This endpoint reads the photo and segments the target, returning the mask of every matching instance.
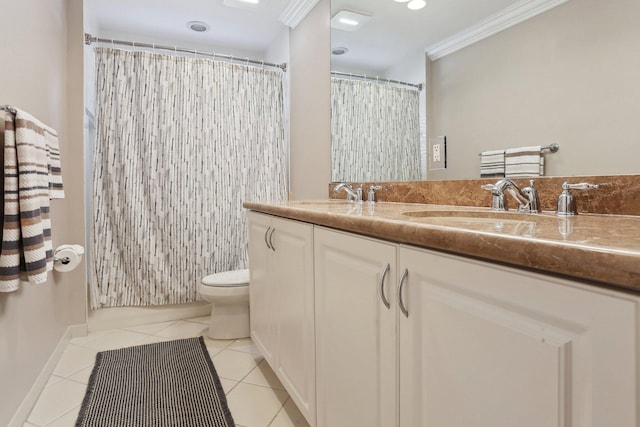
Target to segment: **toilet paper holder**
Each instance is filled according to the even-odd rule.
[[[74,245],[64,244],[66,245],[61,245],[54,250],[53,259],[54,265],[54,269],[58,271],[70,271],[76,268],[84,252],[84,248],[80,245]]]
[[[70,258],[68,257],[54,257],[54,263],[58,263],[58,262],[63,264],[64,265],[68,264],[70,262]]]

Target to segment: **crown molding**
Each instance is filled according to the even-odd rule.
[[[280,16],[279,19],[283,24],[293,29],[299,24],[319,1],[320,0],[292,0],[283,11]]]
[[[493,35],[497,33],[529,19],[568,1],[569,0],[523,0],[487,18],[483,21],[460,32],[451,37],[427,47],[426,52],[431,60],[436,60]]]

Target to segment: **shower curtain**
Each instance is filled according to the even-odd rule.
[[[350,79],[332,78],[331,88],[332,94],[331,124],[332,144],[331,149],[332,181],[360,182],[365,181],[400,181],[421,179],[419,97],[419,91],[376,82]]]
[[[288,193],[284,117],[283,74],[281,70],[271,70],[198,58],[96,47],[96,142],[94,155],[91,308],[105,307],[172,304],[198,301],[197,287],[202,277],[208,274],[247,267],[247,238],[246,215],[241,203],[246,200],[285,200]]]

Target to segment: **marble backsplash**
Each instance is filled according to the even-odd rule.
[[[604,176],[539,177],[535,179],[535,186],[537,190],[541,209],[545,211],[556,211],[558,197],[562,191],[562,182],[567,181],[574,183],[587,182],[600,185],[599,189],[585,190],[571,190],[579,213],[615,214],[620,215],[640,215],[640,175],[612,175]],[[491,197],[490,192],[481,188],[481,184],[494,183],[499,179],[484,179],[437,181],[375,182],[354,183],[354,187],[363,186],[363,196],[366,201],[368,190],[371,185],[381,185],[381,189],[376,191],[376,201],[484,207],[491,207]],[[329,186],[329,198],[340,199],[347,197],[344,192],[334,193],[333,188],[336,184],[332,182]],[[520,188],[529,187],[529,179],[513,179]],[[509,206],[513,209],[518,206],[514,200],[509,200]]]

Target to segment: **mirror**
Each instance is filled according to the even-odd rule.
[[[331,47],[348,49],[343,55],[332,55],[331,70],[426,84],[421,94],[420,126],[422,130],[420,161],[427,179],[472,179],[480,176],[479,153],[483,151],[558,143],[560,147],[557,153],[545,153],[545,176],[629,174],[640,173],[637,157],[640,134],[640,84],[636,81],[640,71],[640,31],[636,23],[640,21],[640,3],[630,0],[607,2],[592,0],[523,1],[503,0],[428,0],[421,10],[408,10],[407,4],[389,0],[331,0],[332,18],[341,10],[358,11],[370,16],[357,32],[331,28]],[[424,171],[426,160],[426,139],[446,135],[447,169]]]

